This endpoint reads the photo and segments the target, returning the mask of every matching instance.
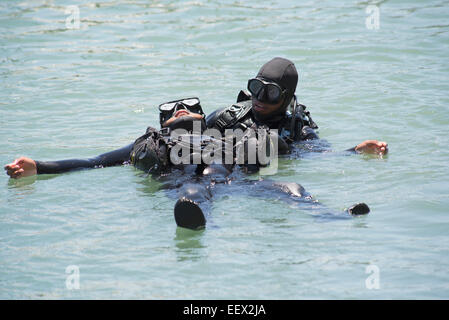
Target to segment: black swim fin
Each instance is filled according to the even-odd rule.
[[[358,203],[354,205],[347,209],[348,213],[355,216],[361,215],[365,215],[369,213],[370,211],[370,210],[367,204],[363,203]]]
[[[198,204],[191,200],[184,197],[176,202],[174,209],[174,214],[176,223],[178,227],[188,228],[189,229],[196,230],[204,228],[206,223],[206,220],[202,211]]]

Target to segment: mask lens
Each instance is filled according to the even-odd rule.
[[[257,96],[262,88],[263,88],[264,84],[258,79],[252,79],[248,81],[248,89],[250,92],[252,94],[256,96]]]
[[[269,83],[266,87],[266,94],[269,102],[274,103],[275,103],[279,102],[281,94],[280,88],[274,85],[270,84]]]
[[[282,90],[277,84],[265,82],[259,79],[255,78],[248,81],[248,89],[253,96],[257,97],[258,100],[262,102],[267,102],[273,104],[277,103],[281,100],[282,96]]]
[[[186,99],[188,100],[183,100],[182,103],[190,107],[194,106],[199,103],[199,100],[197,99]]]
[[[262,87],[259,91],[257,95],[256,94],[257,100],[258,100],[262,102],[266,102],[266,100],[267,100],[265,96],[266,96],[266,91],[264,87]]]
[[[165,103],[167,104],[163,104],[159,106],[160,111],[170,111],[175,107],[176,103]]]

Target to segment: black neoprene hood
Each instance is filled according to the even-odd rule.
[[[298,80],[298,74],[295,66],[293,62],[287,59],[279,57],[276,57],[264,64],[258,72],[257,77],[265,80],[269,80],[277,83],[283,88],[287,90],[287,97],[291,100],[296,89],[297,84]]]
[[[264,122],[270,121],[277,122],[279,118],[283,117],[295,93],[298,80],[298,73],[293,62],[287,59],[279,57],[275,57],[263,65],[259,71],[256,77],[267,81],[271,81],[276,83],[286,90],[286,92],[282,106],[277,110],[271,114],[267,115],[261,115],[253,109],[253,114],[257,120]]]

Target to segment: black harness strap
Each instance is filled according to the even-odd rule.
[[[215,122],[215,126],[221,131],[224,129],[233,127],[235,125],[248,114],[252,107],[251,101],[245,101],[233,105],[230,107],[225,109],[218,117]]]

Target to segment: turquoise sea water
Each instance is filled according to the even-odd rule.
[[[344,220],[316,219],[309,211],[296,208],[275,198],[260,199],[230,192],[216,197],[212,212],[213,225],[201,233],[176,228],[173,216],[174,200],[158,189],[159,183],[129,166],[116,167],[13,180],[0,174],[0,299],[419,299],[449,299],[449,145],[448,141],[449,109],[449,1],[272,1],[268,2],[218,1],[29,1],[0,1],[0,161],[3,165],[22,155],[38,160],[86,158],[127,145],[144,132],[147,125],[158,126],[158,103],[189,96],[199,96],[206,113],[233,103],[238,92],[266,61],[278,55],[294,61],[300,74],[297,93],[320,127],[320,136],[330,142],[334,151],[344,150],[368,138],[388,141],[391,154],[383,158],[355,155],[314,154],[294,159],[282,159],[275,180],[300,182],[315,198],[337,211],[362,200],[373,210],[365,217]],[[79,290],[65,286],[72,265],[79,269]],[[79,28],[68,16],[79,10]],[[378,30],[369,17],[378,9]]]

